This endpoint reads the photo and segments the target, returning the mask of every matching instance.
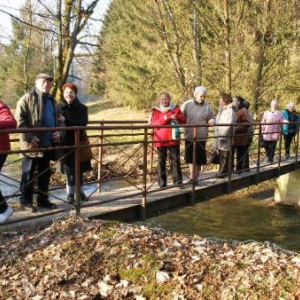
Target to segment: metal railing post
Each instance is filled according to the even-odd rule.
[[[147,128],[144,128],[144,135],[143,154],[143,179],[142,177],[143,183],[143,196],[141,205],[141,209],[140,214],[141,220],[145,221],[146,220],[146,216],[147,198],[147,157],[148,139],[148,133]]]
[[[227,193],[230,193],[231,191],[232,172],[233,170],[233,153],[232,149],[234,134],[234,125],[230,124],[230,134],[231,142],[229,146],[229,150],[228,155],[229,155],[228,162],[228,180],[227,189]]]
[[[97,186],[99,194],[101,191],[101,186],[102,172],[103,154],[103,145],[104,137],[103,139],[104,133],[104,128],[100,129],[100,147],[98,147],[98,161],[99,159],[98,168],[98,182]],[[100,126],[104,126],[104,123],[102,122],[101,121]]]
[[[281,156],[282,146],[282,123],[280,129],[279,145],[279,152],[278,167],[278,176],[280,176],[281,170],[281,160],[282,154]],[[275,153],[275,148],[274,151]]]
[[[192,193],[190,199],[190,204],[193,205],[195,204],[195,186],[197,181],[196,180],[195,175],[196,161],[197,149],[197,145],[198,139],[197,141],[198,133],[198,128],[196,125],[194,128],[193,151],[193,159],[192,174],[192,178],[190,179],[193,179],[192,184]],[[197,179],[198,181],[198,178]]]
[[[150,180],[151,182],[153,178],[152,173],[153,175],[153,160],[154,154],[153,141],[154,133],[154,129],[151,129],[151,139],[152,143],[150,149],[151,149],[150,152],[150,172],[149,170],[150,176]]]
[[[81,202],[80,204],[81,199],[80,195],[81,191],[80,180],[80,130],[76,129],[75,134],[75,178],[75,190],[76,196],[75,201],[76,215],[79,216],[80,214],[80,210]]]
[[[257,159],[256,176],[256,184],[260,183],[259,182],[259,178],[260,164],[261,148],[261,143],[262,135],[261,124],[259,124],[258,142],[258,144]]]

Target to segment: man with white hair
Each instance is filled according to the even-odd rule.
[[[57,118],[61,114],[60,110],[56,102],[50,93],[53,83],[53,77],[45,73],[41,73],[36,76],[35,83],[35,87],[29,92],[24,94],[17,103],[15,115],[17,123],[17,128],[31,128],[32,132],[25,132],[20,134],[20,146],[21,150],[29,151],[22,153],[22,175],[20,187],[21,193],[20,199],[21,207],[26,210],[34,210],[33,201],[34,192],[37,194],[37,206],[49,209],[55,209],[57,205],[49,201],[48,191],[51,174],[50,164],[50,160],[54,159],[54,154],[53,150],[49,151],[44,151],[39,149],[51,147],[60,141],[62,132],[56,131],[46,131],[42,132],[33,130],[38,127],[52,128],[61,125]],[[34,187],[34,182],[35,172],[37,172],[37,191]]]
[[[208,126],[206,125],[212,126],[215,124],[214,115],[211,105],[205,102],[207,94],[207,88],[203,86],[197,86],[194,91],[194,99],[187,100],[181,107],[181,110],[186,117],[186,125],[192,125],[197,127],[193,127],[185,128],[184,132],[185,144],[185,161],[189,164],[190,178],[189,182],[197,184],[198,180],[199,173],[201,170],[201,166],[207,164],[206,151],[206,143],[208,135]],[[196,150],[195,165],[193,165],[194,141],[195,137],[197,141],[196,145]],[[197,129],[197,133],[194,137],[195,132],[195,128]]]
[[[288,102],[287,108],[282,111],[283,116],[286,121],[283,126],[282,129],[285,147],[285,158],[289,160],[290,154],[290,150],[291,144],[299,128],[299,124],[296,123],[300,121],[300,117],[297,113],[295,109],[296,105],[294,102],[290,102],[289,104]]]

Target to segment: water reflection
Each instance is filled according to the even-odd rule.
[[[269,241],[289,250],[300,250],[300,209],[295,207],[273,205],[271,200],[260,200],[249,198],[239,199],[233,198],[230,195],[221,197],[173,212],[157,217],[153,218],[146,222],[149,226],[158,226],[170,231],[174,231],[187,234],[196,234],[202,237],[215,237],[223,239],[231,239],[243,241],[247,240],[264,241]]]

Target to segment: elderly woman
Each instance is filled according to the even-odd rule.
[[[198,177],[201,170],[201,167],[207,163],[206,148],[206,143],[208,136],[208,126],[213,126],[215,122],[213,110],[210,104],[206,102],[207,88],[203,86],[197,86],[194,91],[194,99],[190,99],[183,103],[181,109],[187,120],[187,125],[197,126],[197,135],[198,136],[194,137],[194,127],[185,127],[184,133],[185,139],[185,162],[189,165],[190,177],[190,182],[196,184],[198,183]],[[195,165],[193,164],[194,160],[194,140],[196,138],[197,142],[195,146],[196,150]]]
[[[230,171],[231,173],[231,167],[229,163],[230,161],[230,157],[232,148],[232,144],[234,128],[230,125],[234,125],[236,122],[236,118],[235,109],[232,103],[232,99],[230,95],[222,92],[219,102],[219,111],[216,120],[216,145],[215,147],[219,154],[219,169],[216,177],[221,178],[226,177]]]
[[[262,127],[263,145],[265,149],[267,156],[267,162],[272,163],[274,159],[275,151],[277,143],[280,137],[281,131],[281,123],[283,122],[284,118],[282,112],[278,110],[278,104],[277,100],[272,100],[270,106],[270,110],[264,112],[261,122],[262,123]]]
[[[240,174],[243,170],[244,157],[249,154],[247,153],[248,145],[248,129],[250,126],[251,120],[248,111],[244,106],[244,98],[240,96],[235,96],[233,99],[233,104],[235,108],[236,120],[236,125],[234,129],[233,145],[232,152],[232,162],[234,162],[234,156],[236,151],[236,166],[235,171]]]
[[[157,149],[158,157],[158,183],[160,187],[166,187],[167,183],[166,164],[168,151],[169,152],[171,161],[171,165],[172,179],[175,185],[182,185],[182,176],[180,160],[180,137],[175,134],[172,134],[172,130],[179,129],[178,127],[170,128],[165,128],[154,128],[154,145]],[[152,125],[168,125],[185,124],[186,119],[178,106],[171,103],[171,96],[169,92],[163,90],[158,97],[159,107],[152,107],[149,122]]]
[[[72,83],[65,83],[62,89],[64,98],[61,106],[62,116],[59,117],[60,121],[65,122],[66,126],[86,126],[88,122],[88,111],[86,105],[82,104],[77,97],[78,89],[76,85]],[[62,169],[66,176],[67,181],[66,188],[68,195],[67,201],[72,204],[76,198],[74,197],[75,191],[75,152],[65,155],[67,156],[62,160]],[[87,198],[83,190],[83,173],[91,170],[90,157],[80,162],[80,179],[81,191],[79,196],[81,201],[87,201]],[[65,135],[63,139],[63,145],[68,146],[75,146],[75,131],[66,131]],[[86,138],[86,132],[81,130],[80,135],[80,143]],[[67,152],[71,152],[68,149]]]
[[[299,124],[296,123],[300,121],[300,117],[296,110],[295,111],[296,104],[292,102],[290,102],[287,106],[287,108],[282,111],[283,116],[286,121],[282,127],[282,131],[284,140],[285,148],[285,158],[289,160],[290,154],[290,149],[292,141],[294,138],[299,129]]]

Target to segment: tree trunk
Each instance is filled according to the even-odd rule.
[[[232,79],[231,60],[231,44],[230,35],[231,33],[230,28],[229,9],[229,5],[228,0],[224,0],[223,2],[224,6],[224,15],[225,35],[225,66],[226,86],[226,91],[231,94],[232,84]]]
[[[197,85],[201,85],[202,81],[202,75],[203,77],[202,70],[202,58],[201,37],[201,32],[199,18],[199,11],[195,4],[195,1],[193,1],[193,13],[194,17],[193,22],[193,56],[196,67],[196,80],[195,84]]]

